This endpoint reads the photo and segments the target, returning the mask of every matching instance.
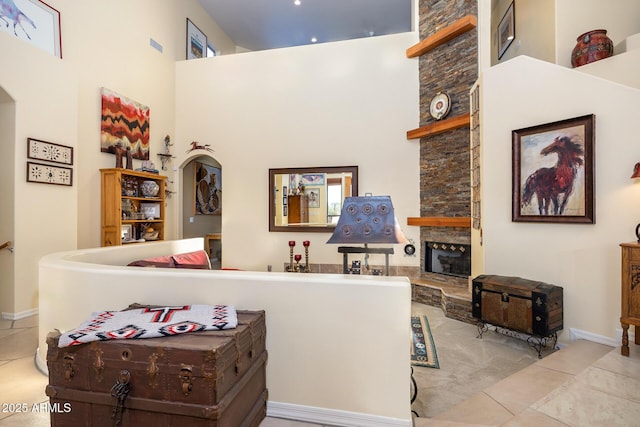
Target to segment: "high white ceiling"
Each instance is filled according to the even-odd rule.
[[[202,6],[236,45],[251,50],[261,50],[311,44],[311,38],[315,37],[319,43],[398,33],[411,31],[411,0],[300,0],[301,4],[297,7],[292,0],[198,0]]]

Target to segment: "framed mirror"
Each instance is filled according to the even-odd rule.
[[[336,166],[334,167],[314,167],[269,169],[269,231],[296,232],[333,232],[338,221],[345,197],[358,196],[358,166]]]

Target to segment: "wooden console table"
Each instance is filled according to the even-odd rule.
[[[640,250],[640,243],[624,243],[620,245],[622,249],[621,306],[621,314],[620,321],[622,328],[622,339],[621,354],[624,356],[629,356],[629,346],[628,331],[630,325],[634,325],[635,331],[635,344],[640,346]]]

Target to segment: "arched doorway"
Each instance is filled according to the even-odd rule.
[[[220,269],[222,264],[222,165],[213,157],[206,155],[200,155],[188,159],[182,166],[182,200],[181,212],[182,221],[181,228],[182,238],[205,237],[205,249],[208,249],[213,269]]]

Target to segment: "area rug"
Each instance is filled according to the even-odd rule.
[[[411,317],[412,339],[411,354],[411,366],[418,366],[427,367],[439,369],[439,364],[435,346],[431,333],[428,321],[426,316],[418,316],[414,317]]]

